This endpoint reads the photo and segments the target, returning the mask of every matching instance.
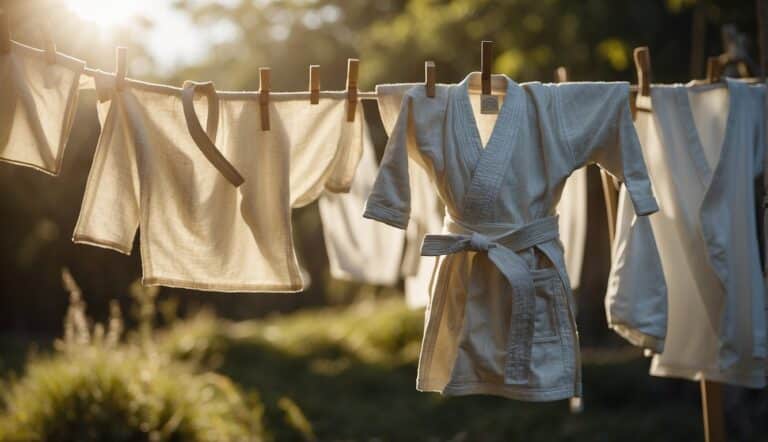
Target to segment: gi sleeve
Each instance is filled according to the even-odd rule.
[[[409,144],[416,144],[412,132],[412,123],[411,116],[412,102],[410,97],[406,96],[402,101],[400,111],[387,143],[378,174],[371,192],[367,200],[363,217],[376,220],[404,230],[408,225],[411,207],[411,199],[409,173],[409,160],[408,156]]]
[[[627,189],[623,185],[620,193],[615,237],[612,252],[612,264],[609,276],[605,301],[608,326],[632,344],[659,353],[663,351],[667,328],[667,289],[660,258],[649,217],[636,215],[627,198]]]
[[[629,102],[629,87],[627,83],[566,83],[555,87],[561,132],[564,142],[572,152],[574,158],[573,171],[590,163],[596,163],[615,177],[624,183],[638,215],[647,215],[658,211],[658,206],[652,192],[639,141],[633,124]]]
[[[102,123],[102,129],[87,182],[82,206],[73,236],[73,242],[108,248],[126,254],[131,254],[133,242],[139,223],[139,179],[137,159],[131,129],[122,98],[116,97],[109,103],[100,105],[100,110],[106,110],[106,116]]]

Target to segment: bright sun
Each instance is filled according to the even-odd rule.
[[[91,21],[101,26],[106,27],[123,24],[128,22],[133,18],[140,14],[150,12],[153,3],[157,4],[157,0],[67,0],[66,3],[69,9],[85,20]]]

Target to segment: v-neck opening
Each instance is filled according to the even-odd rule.
[[[471,73],[452,90],[452,99],[453,118],[459,143],[457,147],[470,173],[470,180],[462,205],[465,212],[471,212],[473,220],[481,220],[492,216],[492,204],[497,198],[502,181],[517,146],[516,135],[520,125],[520,115],[523,111],[525,103],[521,87],[507,76],[502,76],[507,82],[506,95],[488,141],[484,148],[470,100],[469,89],[470,78],[479,73]]]
[[[691,154],[694,158],[694,162],[699,171],[704,187],[708,187],[716,170],[720,163],[727,145],[728,139],[731,129],[734,112],[733,105],[733,88],[731,82],[726,78],[725,86],[727,93],[727,115],[723,129],[722,139],[717,147],[718,149],[713,156],[716,160],[714,164],[710,164],[707,152],[702,141],[702,134],[696,123],[696,117],[693,110],[690,93],[704,93],[718,86],[710,85],[701,86],[690,83],[683,87],[679,88],[678,97],[683,108],[686,127],[688,134],[688,143],[689,149],[692,149]],[[693,88],[707,88],[702,91],[693,91]]]
[[[498,137],[500,123],[508,113],[511,106],[509,102],[512,98],[512,92],[515,85],[512,79],[502,73],[501,77],[506,81],[506,88],[505,97],[498,112],[489,136],[487,142],[483,143],[478,121],[471,103],[470,89],[469,86],[472,76],[476,73],[470,73],[462,82],[460,85],[461,100],[463,104],[464,113],[467,121],[465,121],[471,128],[472,136],[474,139],[473,145],[481,152],[485,152]]]

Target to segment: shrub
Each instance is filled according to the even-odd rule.
[[[113,306],[111,317],[106,327],[99,324],[90,327],[84,313],[85,307],[74,281],[65,274],[65,281],[70,289],[70,306],[65,323],[64,339],[56,344],[56,353],[48,356],[38,356],[31,359],[22,378],[10,382],[1,394],[3,409],[0,418],[0,440],[101,441],[245,441],[262,439],[261,420],[262,407],[257,399],[246,401],[229,379],[211,372],[201,373],[194,364],[180,361],[157,349],[153,342],[151,328],[144,322],[134,340],[122,340],[122,323],[119,308]],[[146,318],[146,304],[142,309]]]

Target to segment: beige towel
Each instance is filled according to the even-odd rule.
[[[0,160],[33,168],[52,175],[59,174],[69,133],[74,117],[77,105],[79,78],[84,66],[84,62],[59,54],[55,55],[55,63],[50,63],[45,52],[13,42],[9,54],[0,55]]]
[[[231,292],[288,292],[302,290],[304,286],[294,250],[291,226],[291,194],[300,202],[321,191],[332,177],[352,177],[353,172],[339,167],[339,151],[354,157],[357,146],[341,146],[339,137],[361,125],[361,115],[357,116],[355,123],[346,123],[343,97],[322,98],[319,105],[311,106],[301,94],[272,94],[270,105],[271,131],[261,131],[257,93],[220,92],[211,96],[218,99],[218,124],[204,124],[214,152],[207,151],[193,140],[186,122],[181,89],[151,85],[138,85],[132,82],[121,92],[114,91],[111,102],[99,104],[102,133],[91,170],[80,216],[74,235],[74,241],[110,248],[130,254],[136,229],[141,226],[140,243],[145,284]],[[193,107],[202,120],[209,114],[209,102],[200,94],[194,96]],[[305,176],[291,173],[292,160],[298,167],[309,162],[307,156],[314,156],[315,168],[305,167]],[[235,187],[237,175],[245,179],[244,185]],[[106,81],[102,88],[112,88]],[[328,159],[327,165],[317,159]],[[218,154],[220,161],[211,161]]]

